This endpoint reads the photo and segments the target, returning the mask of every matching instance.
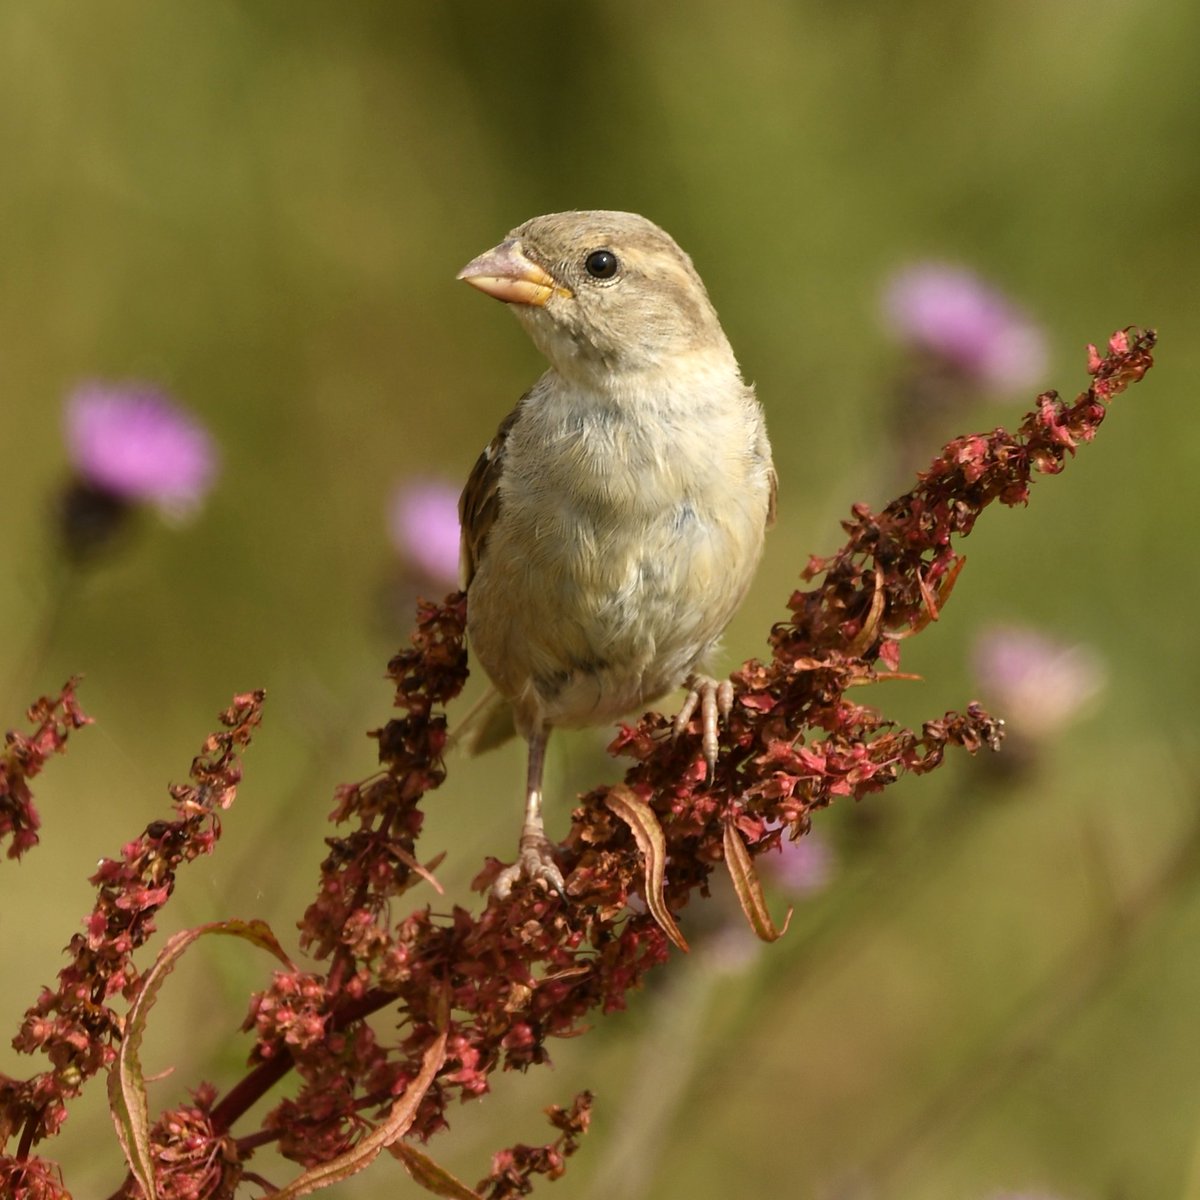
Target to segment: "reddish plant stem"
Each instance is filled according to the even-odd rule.
[[[289,1050],[283,1049],[274,1057],[259,1064],[236,1085],[212,1111],[211,1122],[215,1131],[220,1134],[227,1133],[233,1122],[247,1111],[293,1068],[294,1060]]]

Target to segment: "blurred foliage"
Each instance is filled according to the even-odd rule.
[[[1159,365],[1061,479],[1039,483],[1028,512],[990,512],[967,544],[969,562],[943,619],[905,653],[924,678],[876,698],[913,722],[969,700],[968,647],[985,622],[1019,619],[1099,648],[1111,673],[1104,699],[1027,777],[997,785],[975,763],[820,822],[839,849],[842,872],[779,944],[729,965],[714,950],[675,964],[637,1009],[562,1047],[555,1071],[498,1081],[503,1102],[471,1105],[433,1152],[470,1180],[498,1145],[542,1136],[539,1107],[590,1086],[598,1095],[593,1131],[558,1191],[602,1195],[606,1178],[626,1196],[984,1197],[1007,1188],[1085,1199],[1200,1194],[1199,890],[1193,855],[1169,866],[1197,822],[1197,563],[1190,532],[1200,431],[1183,416],[1200,363],[1199,90],[1200,8],[1190,3],[875,2],[654,6],[637,1],[384,3],[0,0],[0,438],[5,464],[0,612],[6,677],[53,599],[47,507],[66,470],[59,429],[62,398],[79,379],[151,379],[206,419],[223,448],[223,479],[201,519],[181,531],[155,526],[72,594],[35,678],[4,697],[6,726],[33,695],[83,671],[82,703],[99,720],[42,781],[43,847],[0,871],[0,1017],[12,1029],[89,904],[85,875],[154,815],[233,691],[266,686],[269,712],[218,854],[186,875],[172,907],[179,924],[230,916],[267,918],[282,937],[312,891],[333,784],[372,769],[365,729],[388,718],[383,665],[409,622],[393,595],[383,505],[397,479],[434,470],[457,481],[541,364],[502,310],[452,281],[457,267],[534,213],[572,207],[633,208],[660,222],[692,253],[768,413],[781,480],[781,516],[753,594],[727,637],[730,664],[757,652],[808,554],[832,551],[851,501],[883,502],[902,485],[889,450],[888,381],[897,359],[878,328],[878,292],[889,269],[923,255],[971,265],[1042,320],[1055,354],[1046,386],[1083,387],[1083,345],[1131,322],[1160,329]],[[243,1052],[231,1039],[259,965],[222,949],[198,957],[147,1038],[147,1067],[179,1065],[163,1094],[206,1076],[231,1083]],[[484,854],[509,855],[519,807],[520,753],[453,766],[430,808],[426,850],[450,849],[444,875],[456,900]],[[120,1172],[100,1096],[54,1145],[79,1196],[115,1187]],[[552,793],[615,775],[598,751],[607,735],[577,735],[552,750]],[[930,440],[1017,420],[1032,397],[1007,396],[948,415]],[[391,1195],[398,1183],[381,1164],[343,1193]],[[0,1070],[25,1069],[6,1046]]]

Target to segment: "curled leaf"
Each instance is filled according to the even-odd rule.
[[[466,1185],[409,1142],[398,1141],[388,1146],[388,1151],[402,1163],[414,1181],[431,1193],[453,1200],[481,1200],[480,1194]]]
[[[400,847],[394,846],[392,852],[408,869],[433,887],[440,897],[446,893],[444,889],[433,873],[446,857],[446,852],[442,851],[435,855],[427,864],[423,865]]]
[[[914,576],[922,599],[923,609],[907,627],[900,627],[889,631],[889,637],[897,641],[923,631],[931,621],[937,621],[940,617],[940,611],[948,599],[966,562],[966,555],[954,554],[949,566],[935,585],[931,585],[925,573],[918,570]]]
[[[885,580],[882,569],[876,565],[874,576],[872,598],[870,608],[858,632],[847,646],[847,654],[853,657],[861,657],[874,643],[878,634],[886,602]]]
[[[761,885],[748,851],[732,819],[727,819],[724,826],[724,844],[725,860],[740,904],[754,933],[763,941],[772,942],[778,939],[787,931],[794,909],[790,906],[781,929],[776,926],[767,908]]]
[[[917,681],[924,681],[924,676],[910,672],[889,671],[885,673],[872,673],[867,677],[850,678],[846,684],[847,689],[864,686],[869,686],[879,683],[894,681],[908,682]]]
[[[444,1029],[426,1050],[420,1070],[403,1095],[397,1099],[386,1119],[351,1149],[331,1160],[308,1169],[289,1184],[272,1194],[273,1200],[290,1200],[346,1179],[370,1165],[382,1150],[389,1147],[406,1133],[416,1116],[420,1105],[445,1061],[447,1035]]]
[[[605,801],[610,810],[628,825],[643,856],[645,872],[645,898],[651,914],[667,936],[680,950],[687,952],[689,948],[663,898],[666,860],[666,843],[662,828],[651,807],[626,785],[618,784],[608,791]]]
[[[235,936],[259,946],[290,967],[290,960],[265,922],[230,920],[203,925],[180,932],[171,937],[142,981],[126,1019],[124,1035],[108,1077],[109,1105],[117,1136],[131,1173],[149,1200],[157,1198],[146,1083],[138,1056],[149,1013],[163,984],[185,950],[201,937],[210,934]]]

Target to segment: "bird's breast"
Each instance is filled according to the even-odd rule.
[[[720,635],[745,591],[760,554],[767,507],[769,464],[755,460],[751,423],[758,411],[699,398],[691,406],[643,404],[636,410],[605,404],[545,404],[513,427],[508,440],[499,518],[471,593],[472,626],[487,624],[487,633],[472,635],[485,666],[507,694],[536,691],[547,719],[565,725],[610,719],[677,686]],[[500,679],[489,659],[502,664],[508,678]]]

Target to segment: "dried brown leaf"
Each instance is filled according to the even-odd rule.
[[[262,921],[231,920],[204,925],[180,932],[171,937],[142,981],[126,1019],[124,1034],[108,1078],[110,1111],[119,1141],[132,1174],[149,1200],[155,1200],[157,1194],[145,1076],[140,1063],[139,1053],[149,1014],[165,981],[185,951],[202,936],[213,934],[235,936],[266,949],[287,966],[292,965],[269,927]]]
[[[629,826],[643,856],[645,871],[645,898],[651,914],[667,936],[680,950],[687,952],[689,948],[663,898],[666,862],[666,843],[662,828],[652,808],[627,785],[619,783],[608,791],[605,801],[610,810]]]
[[[772,942],[778,939],[787,931],[794,909],[790,906],[781,929],[776,926],[767,907],[760,882],[751,858],[734,821],[727,818],[724,827],[724,840],[725,860],[740,904],[754,933],[763,941]]]
[[[481,1200],[480,1194],[462,1182],[409,1142],[398,1141],[387,1147],[389,1152],[402,1163],[414,1181],[431,1193],[453,1200]]]
[[[273,1195],[273,1200],[290,1200],[344,1180],[364,1169],[386,1148],[403,1136],[412,1124],[421,1103],[445,1061],[447,1035],[444,1030],[430,1045],[424,1055],[421,1069],[406,1091],[396,1102],[385,1120],[350,1150],[327,1162],[312,1167]]]

